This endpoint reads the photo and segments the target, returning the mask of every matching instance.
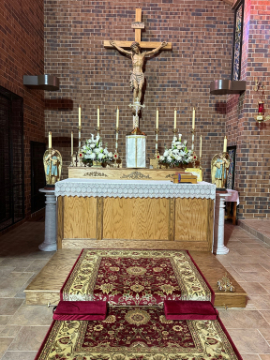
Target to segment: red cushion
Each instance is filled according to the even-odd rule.
[[[60,301],[53,315],[53,320],[88,320],[86,321],[93,320],[103,320],[106,318],[107,306],[107,302],[103,301]]]
[[[178,300],[180,301],[164,300],[164,309],[166,318],[170,320],[216,320],[219,312],[215,309],[210,301],[184,301]]]

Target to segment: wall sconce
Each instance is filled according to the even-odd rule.
[[[254,117],[255,119],[258,123],[265,122],[269,120],[270,120],[270,115],[266,116],[264,116],[265,111],[264,107],[264,103],[263,101],[259,101],[258,104],[258,114]]]
[[[263,101],[259,101],[258,104],[258,112],[256,116],[254,118],[258,123],[265,122],[269,120],[270,120],[270,115],[266,116],[264,116],[265,110],[264,106],[264,102]],[[257,91],[262,91],[262,95],[264,95],[264,85],[257,79],[255,79],[255,82],[254,91],[259,92]]]

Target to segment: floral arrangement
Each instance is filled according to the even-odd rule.
[[[172,166],[180,166],[184,164],[188,164],[192,162],[194,160],[193,157],[193,151],[187,149],[187,140],[184,140],[182,144],[181,139],[181,134],[179,134],[179,140],[175,139],[173,140],[172,145],[170,149],[165,148],[165,150],[163,155],[162,157],[161,155],[159,160],[161,164]]]
[[[98,136],[97,135],[95,139],[93,134],[91,134],[91,139],[86,140],[85,144],[82,148],[81,152],[83,155],[82,161],[86,164],[90,165],[90,167],[93,163],[94,160],[103,164],[107,163],[113,160],[113,153],[108,151],[107,147],[103,148],[102,145],[102,141],[100,137]]]

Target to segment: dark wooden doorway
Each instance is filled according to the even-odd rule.
[[[23,127],[23,100],[22,98],[0,86],[0,231],[10,226],[23,219],[25,215],[24,206],[24,150]]]
[[[39,193],[39,189],[44,187],[46,183],[44,170],[43,163],[43,156],[45,152],[46,148],[46,144],[39,142],[33,142],[33,140],[30,144],[31,148],[31,214],[45,207],[45,198],[44,193]]]

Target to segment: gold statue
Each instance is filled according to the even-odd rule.
[[[115,41],[111,41],[110,44],[116,48],[120,52],[130,57],[132,61],[133,69],[130,76],[130,85],[133,90],[133,103],[137,101],[141,102],[142,95],[142,91],[145,81],[143,70],[146,60],[146,56],[151,56],[157,53],[169,43],[164,41],[160,46],[153,50],[149,51],[141,52],[139,43],[135,41],[131,44],[131,51],[127,51],[117,45]],[[135,111],[133,108],[133,112],[135,115]]]
[[[216,184],[217,188],[225,188],[226,181],[227,179],[228,171],[230,164],[229,157],[228,153],[221,153],[214,156],[211,163],[211,170],[212,184]]]
[[[47,185],[53,185],[58,181],[60,180],[62,167],[62,157],[59,151],[54,149],[50,149],[46,150],[43,157],[44,169],[46,177],[46,181]]]

